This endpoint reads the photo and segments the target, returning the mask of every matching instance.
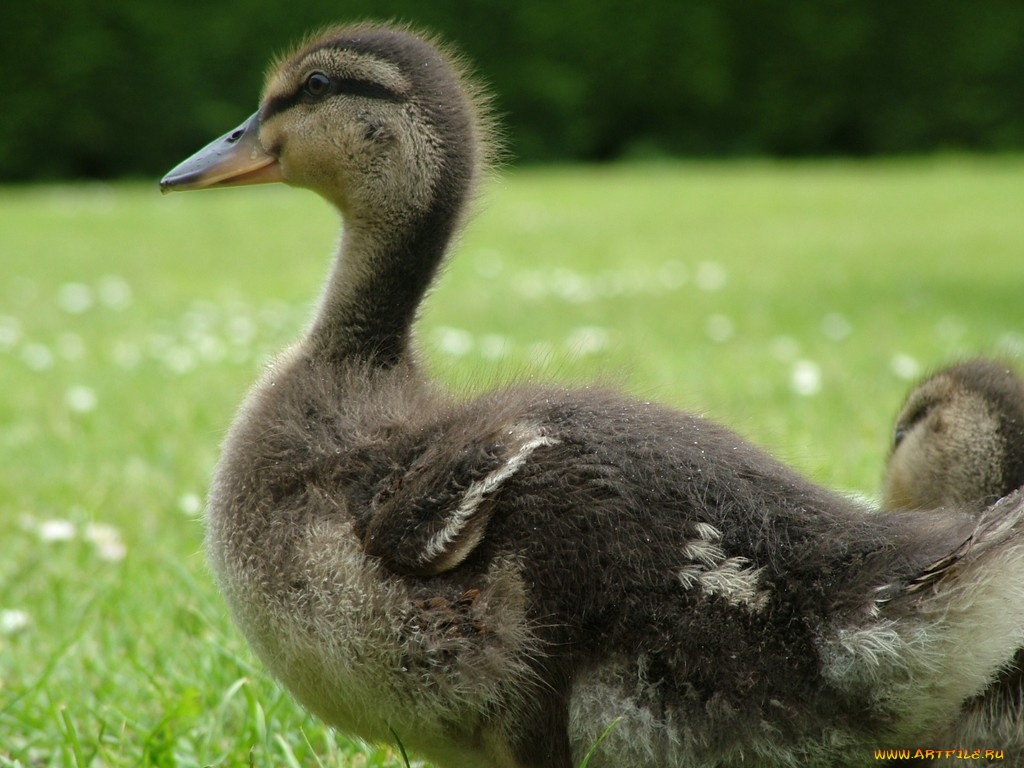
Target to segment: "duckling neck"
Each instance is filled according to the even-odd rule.
[[[394,365],[409,353],[411,331],[417,308],[436,274],[453,233],[462,195],[455,199],[436,203],[423,215],[396,216],[393,212],[379,218],[352,216],[345,219],[340,248],[320,305],[307,339],[307,350],[313,357],[339,362],[370,362],[385,368]]]

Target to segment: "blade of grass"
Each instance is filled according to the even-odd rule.
[[[73,720],[65,705],[60,705],[57,707],[65,739],[70,746],[76,768],[88,768],[89,764],[85,757],[79,737]]]
[[[403,743],[397,732],[389,724],[388,728],[395,740],[402,758],[405,768],[410,768],[410,761]]]
[[[581,763],[580,768],[587,768],[591,759],[597,751],[600,745],[618,724],[622,718],[620,717],[613,720],[604,730],[597,740],[591,747]]]

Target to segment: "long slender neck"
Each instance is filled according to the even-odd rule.
[[[392,366],[408,354],[412,324],[418,307],[436,272],[454,232],[466,189],[451,189],[441,195],[420,216],[351,217],[345,222],[341,243],[322,301],[307,338],[307,351],[313,356],[338,362],[369,362],[382,367]]]

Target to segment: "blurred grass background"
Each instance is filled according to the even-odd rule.
[[[314,28],[364,18],[401,20],[437,32],[464,53],[493,92],[507,128],[512,156],[521,162],[588,161],[657,156],[865,156],[943,151],[1020,151],[1024,144],[1024,5],[1017,0],[972,1],[882,0],[653,0],[628,10],[613,0],[518,1],[482,0],[294,0],[244,0],[108,3],[97,0],[36,0],[7,7],[0,30],[0,72],[3,76],[5,120],[0,120],[0,179],[108,178],[158,174],[208,140],[227,132],[255,110],[265,70],[272,59]]]
[[[201,511],[208,477],[236,405],[264,362],[302,330],[336,242],[337,215],[311,193],[271,187],[161,197],[150,184],[91,184],[2,188],[6,275],[0,292],[0,662],[0,766],[361,765],[397,765],[392,754],[353,745],[304,715],[264,676],[231,626],[203,562]],[[491,184],[424,312],[419,335],[433,374],[461,390],[473,390],[516,376],[616,382],[635,395],[697,410],[736,429],[822,483],[870,495],[877,487],[893,416],[910,381],[928,368],[977,351],[1018,356],[1024,350],[1021,243],[1024,239],[1024,158],[943,157],[915,160],[856,162],[690,162],[518,169]]]
[[[261,671],[228,620],[201,553],[204,494],[218,446],[240,399],[263,365],[304,327],[336,241],[337,215],[311,194],[272,187],[160,198],[154,178],[255,110],[264,70],[273,56],[314,27],[365,17],[403,19],[453,41],[495,93],[514,163],[488,191],[423,313],[419,336],[433,376],[469,392],[512,377],[614,382],[639,397],[659,400],[721,420],[821,483],[871,496],[878,485],[892,419],[910,382],[934,366],[971,354],[1024,355],[1024,183],[1024,7],[1017,0],[910,2],[652,2],[629,14],[610,2],[352,0],[343,7],[327,0],[109,3],[39,0],[6,7],[0,38],[5,110],[0,129],[0,766],[397,766],[393,752],[354,745],[303,714]]]

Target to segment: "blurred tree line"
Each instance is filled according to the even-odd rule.
[[[599,160],[656,154],[700,156],[918,153],[944,149],[990,151],[1024,149],[1024,1],[1015,0],[655,0],[634,4],[597,0],[429,0],[220,0],[131,0],[34,0],[6,4],[0,38],[3,108],[0,120],[0,180],[156,175],[254,111],[267,63],[307,32],[327,23],[371,18],[403,20],[436,31],[464,53],[494,92],[514,160]]]

